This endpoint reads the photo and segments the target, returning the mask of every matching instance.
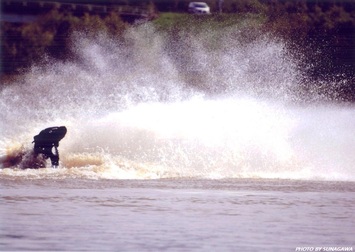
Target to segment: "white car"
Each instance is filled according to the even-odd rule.
[[[189,13],[198,14],[210,14],[210,8],[206,3],[202,2],[190,2],[188,8]]]

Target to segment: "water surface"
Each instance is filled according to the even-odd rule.
[[[328,182],[252,179],[206,180],[185,179],[169,180],[96,180],[76,179],[54,180],[50,179],[32,180],[4,179],[1,185],[2,196],[1,223],[1,250],[40,250],[73,251],[77,250],[106,251],[204,251],[218,250],[225,251],[295,251],[295,247],[312,246],[355,246],[353,236],[355,220],[355,184],[351,182]]]

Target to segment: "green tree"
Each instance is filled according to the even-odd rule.
[[[123,22],[118,14],[113,12],[103,17],[86,13],[82,16],[75,16],[69,12],[62,12],[57,9],[53,9],[52,11],[38,18],[37,22],[22,24],[17,24],[1,22],[1,35],[2,41],[1,45],[2,57],[2,70],[9,73],[28,67],[34,62],[40,61],[46,54],[56,58],[63,59],[67,58],[70,53],[70,40],[72,32],[78,30],[87,32],[88,36],[93,36],[100,32],[106,33],[110,35],[119,37],[128,25]]]

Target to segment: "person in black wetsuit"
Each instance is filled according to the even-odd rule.
[[[67,132],[67,128],[65,126],[61,126],[59,127],[53,127],[47,128],[41,131],[38,135],[34,136],[34,152],[36,156],[40,154],[43,154],[45,159],[49,158],[51,159],[52,167],[57,167],[59,164],[59,155],[58,151],[59,141],[64,138]],[[53,151],[53,147],[54,149],[54,154]]]

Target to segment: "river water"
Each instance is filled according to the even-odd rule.
[[[302,59],[286,42],[265,34],[254,35],[252,40],[245,41],[245,35],[238,27],[206,33],[187,30],[174,34],[174,41],[148,24],[128,29],[122,41],[117,41],[102,34],[94,38],[78,33],[73,35],[73,60],[61,62],[46,58],[15,81],[0,90],[0,187],[1,191],[0,226],[0,250],[5,251],[102,251],[302,251],[306,249],[322,251],[350,251],[354,248],[355,206],[355,110],[354,105],[342,102],[336,91],[347,82],[327,79],[313,84],[302,70]],[[59,146],[60,168],[31,169],[31,163],[25,162],[31,153],[33,136],[45,128],[64,125],[69,129]]]
[[[128,180],[44,179],[34,180],[2,179],[0,245],[2,250],[65,251],[197,251],[294,251],[298,247],[354,247],[355,201],[355,184],[351,182],[333,182],[251,179],[202,180],[194,179]]]

